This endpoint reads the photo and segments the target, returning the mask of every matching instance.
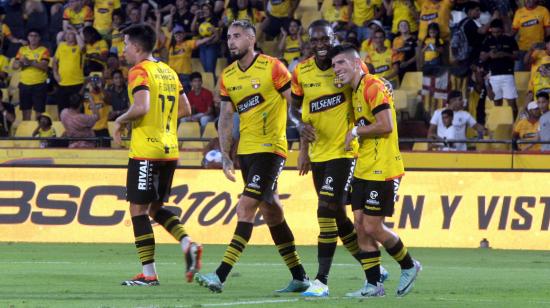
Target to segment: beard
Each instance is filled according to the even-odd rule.
[[[246,56],[248,50],[244,50],[242,51],[240,50],[236,53],[231,53],[230,51],[230,54],[232,61],[236,61],[240,60],[245,56]]]

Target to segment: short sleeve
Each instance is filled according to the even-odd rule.
[[[109,51],[107,43],[105,40],[100,40],[99,45],[99,49],[100,53],[107,53]]]
[[[148,75],[146,71],[143,67],[139,66],[133,68],[129,71],[128,78],[128,87],[131,91],[132,95],[141,90],[149,90],[148,83]]]
[[[15,57],[17,60],[21,60],[21,59],[24,55],[23,51],[21,50],[25,47],[20,47]]]
[[[41,57],[41,61],[45,61],[43,60],[49,61],[50,57],[50,53],[48,49],[47,48],[43,48],[45,49],[42,52]]]
[[[188,40],[186,41],[187,47],[187,48],[192,50],[196,48],[197,46],[197,41],[195,40]]]
[[[290,88],[291,78],[291,76],[289,72],[282,62],[276,59],[274,59],[272,71],[272,79],[275,87],[279,92],[283,92],[288,89]]]
[[[85,13],[84,20],[84,21],[91,22],[92,22],[94,18],[93,13],[93,11],[88,6],[84,6]]]
[[[514,30],[518,30],[520,27],[520,20],[519,15],[521,14],[517,14],[520,12],[516,12],[516,13],[513,20],[512,25],[512,29]]]
[[[466,116],[466,122],[468,123],[469,127],[472,127],[476,125],[477,123],[477,122],[469,112],[465,112]]]
[[[431,125],[438,125],[441,118],[441,110],[436,110],[432,116],[430,122]]]
[[[543,26],[546,27],[550,27],[550,15],[549,11],[545,8],[544,7],[543,22]]]
[[[231,99],[229,96],[229,94],[225,86],[225,82],[223,74],[222,75],[220,78],[220,97],[222,101],[231,101]]]
[[[291,87],[292,91],[292,95],[296,97],[303,97],[304,93],[301,84],[298,79],[298,75],[300,70],[299,67],[296,67],[296,68],[292,74]]]
[[[69,8],[65,8],[63,12],[63,20],[70,20],[70,10]]]
[[[2,24],[2,34],[6,37],[11,37],[12,35],[10,28],[6,24]]]
[[[370,107],[373,115],[375,115],[379,112],[386,109],[390,108],[389,104],[388,93],[383,83],[379,80],[373,80],[367,81],[367,85],[365,86],[363,95],[364,95],[365,100]]]

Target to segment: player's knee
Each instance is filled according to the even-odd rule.
[[[264,220],[268,226],[272,226],[277,225],[283,222],[284,220],[284,214],[281,205],[276,203],[275,204],[271,204],[264,202],[262,202],[260,206],[261,212]]]
[[[366,223],[362,225],[364,229],[363,229],[367,235],[375,239],[377,239],[380,235],[380,234],[383,230],[380,224],[374,223]]]
[[[253,222],[254,220],[257,208],[258,201],[255,200],[251,198],[246,197],[242,196],[239,202],[236,209],[236,213],[239,220],[240,221],[249,222]]]

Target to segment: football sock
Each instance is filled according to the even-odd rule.
[[[291,273],[293,278],[294,279],[302,281],[307,278],[305,271],[301,263],[300,258],[296,250],[294,241],[294,237],[286,221],[283,222],[275,226],[269,227],[270,232],[273,240],[276,245],[279,252],[285,262]]]
[[[225,281],[232,268],[237,262],[250,239],[252,233],[253,227],[253,223],[243,222],[238,222],[234,235],[224,254],[223,260],[220,265],[216,271],[216,273],[222,283]]]
[[[151,276],[156,275],[154,264],[155,243],[154,235],[153,231],[148,215],[141,215],[132,217],[132,222],[135,239],[135,243],[138,253],[139,258],[143,266],[144,274],[147,276]],[[152,266],[145,266],[149,264],[153,264]]]
[[[343,215],[339,214],[337,215],[336,222],[338,231],[338,235],[346,248],[354,258],[356,258],[360,263],[360,258],[357,256],[360,251],[358,244],[356,231],[355,231],[353,223],[351,221],[343,211]]]
[[[326,207],[319,207],[317,211],[317,215],[320,233],[318,237],[318,272],[316,278],[317,279],[326,285],[328,282],[328,277],[336,248],[338,235],[336,222],[335,218],[336,212],[331,210]]]
[[[357,255],[360,259],[361,264],[365,273],[366,278],[369,284],[376,285],[380,280],[380,273],[381,255],[380,251],[373,251],[371,252],[361,252]]]
[[[413,267],[414,265],[411,257],[407,249],[403,244],[401,240],[399,239],[397,243],[391,248],[386,248],[386,250],[400,265],[401,269],[409,269]]]
[[[160,208],[156,213],[155,217],[153,217],[155,221],[161,225],[179,242],[181,242],[183,238],[187,237],[188,235],[185,230],[178,217],[168,210],[164,208]]]

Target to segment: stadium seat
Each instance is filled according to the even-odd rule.
[[[428,143],[424,142],[415,142],[413,146],[413,151],[427,151],[428,149]]]
[[[207,125],[203,134],[203,138],[214,138],[218,137],[218,133],[215,127],[215,123],[213,122],[209,122]]]
[[[212,73],[206,72],[202,72],[203,87],[211,91],[214,91],[215,89],[214,75]]]
[[[494,133],[493,134],[493,138],[497,140],[507,140],[511,139],[512,135],[513,124],[498,124],[495,129]],[[510,150],[512,145],[508,144],[498,144],[496,143],[491,145],[492,150]]]
[[[277,50],[277,46],[278,42],[277,40],[273,40],[271,41],[264,41],[260,46],[265,54],[272,56],[278,57],[281,53]]]
[[[514,120],[512,111],[511,107],[507,106],[496,106],[491,108],[487,118],[487,122],[486,127],[492,132],[496,131],[498,125],[503,124],[513,124]]]
[[[399,89],[402,90],[413,91],[416,93],[420,90],[422,89],[422,72],[407,72],[404,76]]]
[[[0,148],[11,148],[15,147],[15,142],[12,140],[0,140]]]
[[[204,72],[204,70],[199,58],[191,58],[191,67],[193,72],[200,72],[200,73]]]
[[[320,11],[314,10],[316,11],[305,11],[301,17],[302,28],[307,29],[311,23],[312,22],[314,21],[322,18],[322,16]]]
[[[397,89],[399,90],[394,90],[393,95],[394,93],[394,102],[396,111],[402,110],[403,109],[407,109],[408,105],[408,101],[407,92],[402,90],[401,90]]]
[[[53,127],[56,133],[56,136],[59,137],[63,136],[65,129],[63,123],[60,121],[53,121],[52,123],[52,127]]]
[[[58,106],[56,105],[46,105],[45,108],[45,112],[49,114],[51,117],[53,122],[54,121],[59,121],[59,117]]]
[[[200,138],[200,127],[198,122],[181,122],[179,125],[177,133],[179,139],[180,138]]]
[[[524,91],[528,90],[529,83],[530,77],[530,72],[526,71],[528,72],[515,72],[514,74],[516,87],[518,91],[524,90]]]
[[[221,76],[221,74],[224,68],[228,66],[228,63],[226,58],[224,57],[222,57],[217,59],[216,71],[216,75],[219,76]]]
[[[32,137],[32,134],[37,127],[38,125],[37,121],[21,121],[17,127],[15,133],[15,137]],[[34,147],[38,148],[40,146],[40,142],[38,141],[26,140],[17,140],[15,141],[14,142],[14,147]]]

